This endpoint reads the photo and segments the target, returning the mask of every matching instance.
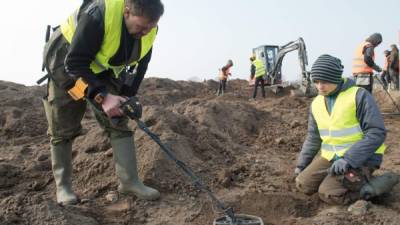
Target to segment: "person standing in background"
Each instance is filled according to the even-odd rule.
[[[222,96],[224,93],[226,88],[226,84],[228,77],[232,75],[230,71],[230,70],[233,65],[233,61],[230,59],[229,59],[226,65],[222,67],[219,71],[219,81],[220,79],[219,87],[217,91],[217,96]]]
[[[389,47],[391,47],[391,50],[389,58],[388,69],[392,82],[394,84],[394,88],[397,92],[399,89],[399,55],[397,46],[394,44],[393,44]]]
[[[258,86],[261,86],[261,88],[263,99],[266,96],[264,87],[265,85],[264,76],[266,72],[266,69],[264,63],[259,59],[255,56],[251,56],[250,58],[251,64],[251,78],[252,80],[255,76],[255,80],[253,96],[252,100],[254,100],[256,99]]]
[[[354,54],[352,69],[352,73],[355,78],[357,86],[362,87],[372,93],[373,85],[373,71],[381,72],[382,70],[375,62],[375,57],[374,50],[382,41],[382,35],[379,33],[374,33],[358,46]]]
[[[384,53],[384,67],[382,69],[381,78],[383,85],[383,87],[386,91],[391,84],[391,80],[388,69],[389,63],[389,58],[390,52],[389,50],[385,50]]]

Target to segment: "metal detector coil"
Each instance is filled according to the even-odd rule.
[[[226,216],[221,217],[214,220],[213,225],[264,225],[264,224],[261,218],[256,216],[249,215],[243,214],[235,214],[235,220],[237,221],[232,221],[231,218],[230,218]]]
[[[224,215],[223,217],[214,220],[214,225],[224,225],[222,224],[231,225],[265,225],[260,217],[242,214],[235,214],[231,207],[226,207],[212,192],[209,187],[204,184],[200,178],[196,176],[192,170],[183,162],[177,159],[175,155],[171,149],[167,146],[162,143],[158,136],[149,130],[145,123],[137,118],[130,118],[134,119],[140,129],[146,133],[152,140],[158,144],[161,149],[168,157],[170,159],[175,162],[175,163],[187,176],[191,178],[193,185],[198,189],[206,193],[210,197],[212,201],[219,209],[223,211]]]

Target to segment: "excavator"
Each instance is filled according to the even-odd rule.
[[[301,80],[298,86],[299,93],[296,95],[303,95],[309,97],[313,97],[317,95],[317,91],[311,80],[310,76],[310,72],[305,69],[308,64],[308,59],[305,42],[301,36],[299,39],[290,42],[282,46],[270,45],[264,45],[257,47],[253,49],[253,54],[260,59],[265,64],[266,72],[264,77],[266,85],[276,94],[280,92],[283,88],[282,75],[281,69],[283,60],[286,54],[293,51],[298,50],[298,59],[300,64],[301,72]]]

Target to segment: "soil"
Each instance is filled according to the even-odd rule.
[[[296,159],[306,135],[308,114],[311,98],[293,96],[289,86],[277,95],[268,90],[266,99],[260,97],[255,101],[249,101],[250,90],[245,80],[229,80],[225,96],[216,97],[215,93],[218,83],[211,80],[200,82],[175,81],[167,79],[150,78],[144,80],[140,90],[139,97],[144,107],[143,120],[160,139],[207,184],[216,196],[239,213],[260,216],[267,225],[294,225],[323,224],[336,225],[353,224],[400,224],[400,186],[396,186],[391,194],[371,202],[368,213],[361,216],[354,216],[347,211],[347,206],[330,206],[320,201],[317,195],[307,196],[298,192],[294,184],[294,171]],[[62,207],[55,202],[55,185],[51,170],[49,139],[46,134],[47,125],[41,100],[45,92],[45,86],[28,86],[0,81],[0,225],[27,224],[75,225],[120,224],[181,225],[185,224],[200,225],[212,224],[214,219],[221,216],[221,211],[215,207],[205,193],[199,191],[191,184],[191,180],[171,161],[147,135],[139,130],[135,131],[135,139],[140,176],[146,184],[156,188],[161,192],[161,199],[151,202],[144,201],[131,196],[121,196],[115,201],[108,196],[116,192],[118,184],[115,174],[111,145],[89,110],[82,122],[85,132],[75,140],[73,148],[73,188],[83,201],[79,205]],[[400,117],[396,115],[383,115],[388,132],[386,143],[388,147],[382,167],[378,172],[389,170],[399,173],[400,167],[399,141],[400,135]],[[374,94],[382,112],[389,113],[398,112],[386,93],[378,89]],[[390,92],[395,102],[400,105],[400,93]]]

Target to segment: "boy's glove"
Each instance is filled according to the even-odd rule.
[[[342,175],[344,174],[349,170],[350,166],[348,162],[345,159],[341,158],[337,160],[336,160],[329,169],[329,174],[334,175]]]

